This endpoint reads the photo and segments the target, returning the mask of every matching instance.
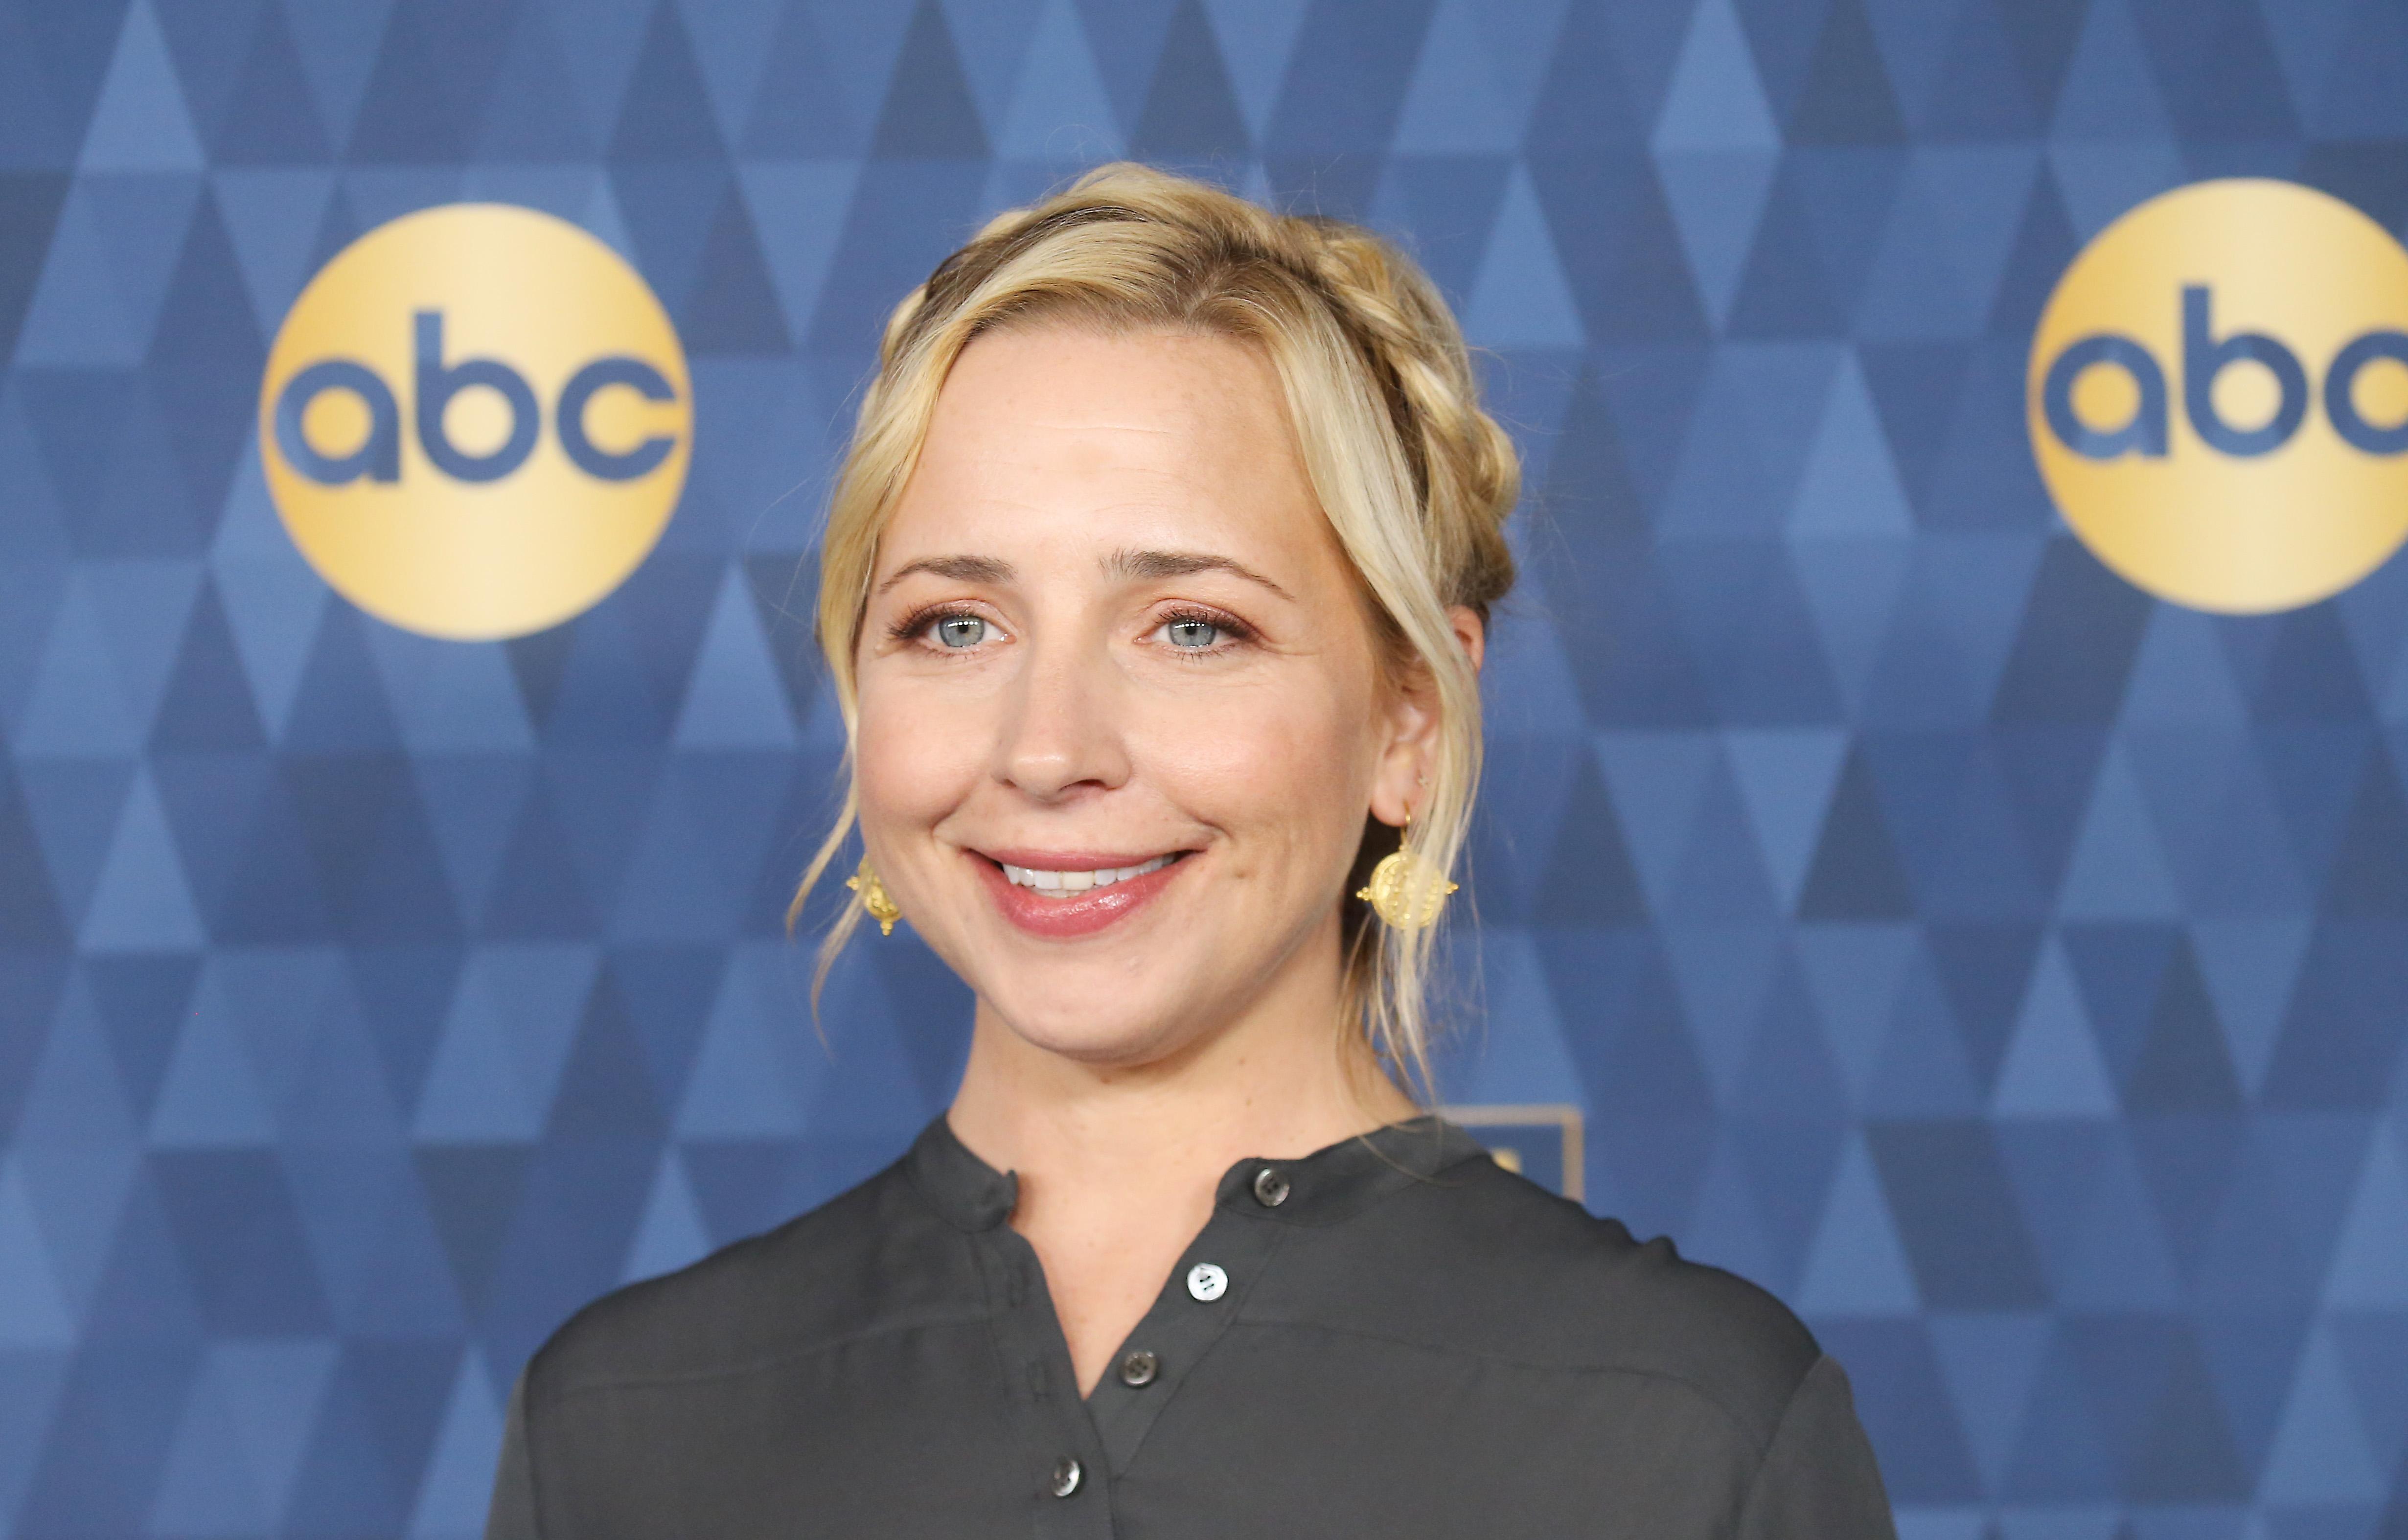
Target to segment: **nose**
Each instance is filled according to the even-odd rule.
[[[1040,801],[1054,802],[1073,796],[1082,788],[1111,790],[1126,783],[1130,769],[1119,716],[1115,678],[1101,640],[1059,634],[1054,639],[1032,641],[1023,653],[1024,665],[1010,692],[996,743],[996,778]]]

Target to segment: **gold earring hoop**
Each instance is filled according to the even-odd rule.
[[[1369,903],[1382,921],[1398,929],[1417,930],[1437,923],[1449,897],[1459,889],[1435,863],[1402,845],[1375,865],[1368,884],[1354,897]]]
[[[896,923],[901,916],[901,912],[883,886],[866,854],[853,877],[847,879],[845,885],[859,895],[865,911],[879,923],[882,936],[891,936]]]

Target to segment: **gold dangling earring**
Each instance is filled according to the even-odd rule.
[[[865,911],[879,923],[882,936],[891,936],[896,923],[901,916],[901,911],[883,887],[867,856],[864,855],[854,875],[847,880],[845,885],[860,895]]]
[[[1409,930],[1424,928],[1437,922],[1449,896],[1459,889],[1435,863],[1402,845],[1375,865],[1368,885],[1354,895],[1370,904],[1381,919],[1393,928]],[[1410,828],[1410,812],[1402,828]]]

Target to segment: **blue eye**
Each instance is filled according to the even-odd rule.
[[[984,620],[977,616],[955,615],[940,618],[936,626],[938,638],[944,646],[956,649],[974,646],[983,640],[986,628]]]
[[[1209,622],[1196,619],[1184,619],[1168,622],[1167,628],[1168,637],[1172,646],[1184,649],[1209,648],[1220,639],[1220,628]]]

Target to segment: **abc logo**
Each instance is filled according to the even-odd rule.
[[[2244,178],[2190,184],[2139,205],[2099,234],[2064,273],[2041,319],[2028,367],[2028,424],[2042,476],[2070,525],[2106,565],[2149,593],[2205,611],[2258,613],[2314,603],[2365,577],[2408,539],[2408,252],[2352,206],[2295,183]]]
[[[273,498],[294,540],[328,583],[366,611],[413,632],[461,640],[512,637],[562,623],[609,595],[650,553],[676,505],[690,456],[692,412],[686,361],[668,318],[642,279],[605,244],[566,222],[521,207],[463,203],[403,216],[359,237],[315,276],[284,321],[269,356],[258,410],[261,452]]]

